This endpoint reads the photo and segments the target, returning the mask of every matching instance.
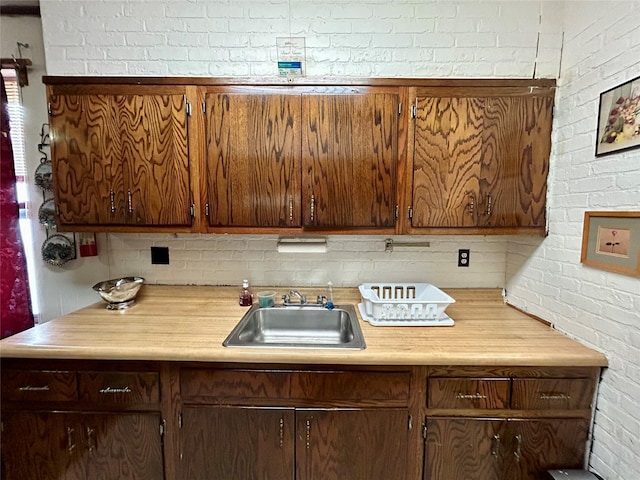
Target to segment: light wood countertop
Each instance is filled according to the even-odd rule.
[[[176,286],[146,285],[141,289],[136,306],[124,311],[107,311],[102,301],[0,341],[0,357],[56,359],[133,360],[306,364],[502,366],[607,366],[607,360],[603,354],[588,348],[504,303],[499,289],[446,289],[457,302],[447,308],[446,313],[456,321],[454,327],[374,327],[360,319],[367,346],[365,350],[269,348],[224,348],[222,342],[247,310],[237,302],[238,287]],[[334,288],[334,303],[357,303],[361,300],[357,288]],[[298,289],[313,295],[324,292],[313,289]],[[279,297],[287,288],[275,288]]]

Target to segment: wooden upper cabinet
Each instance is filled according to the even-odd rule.
[[[78,226],[190,226],[192,222],[186,103],[184,94],[156,93],[149,91],[137,93],[130,86],[125,89],[106,88],[107,92],[85,86],[77,89],[80,93],[72,93],[74,88],[54,87],[50,89],[50,124],[55,196],[59,226],[62,230]]]
[[[546,186],[549,164],[553,99],[553,90],[549,88],[470,87],[466,88],[421,88],[411,89],[410,97],[415,104],[415,113],[412,152],[412,171],[410,199],[411,214],[410,227],[417,234],[422,229],[433,229],[434,233],[439,229],[467,227],[485,230],[480,233],[488,233],[489,229],[502,228],[501,232],[526,228],[543,232],[545,226]]]
[[[208,92],[205,98],[205,110],[207,197],[206,209],[209,226],[268,227],[297,227],[301,226],[300,203],[300,151],[301,99],[300,94]]]
[[[360,93],[305,95],[302,101],[303,122],[302,139],[303,223],[305,227],[395,227],[399,95],[395,93],[377,92],[374,88],[369,91]]]

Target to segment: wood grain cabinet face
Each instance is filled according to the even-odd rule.
[[[162,448],[159,432],[160,419],[158,414],[142,413],[81,413],[23,411],[19,412],[3,412],[3,431],[2,454],[3,476],[4,480],[35,480],[50,479],[81,480],[106,479],[131,480],[143,478],[151,480],[164,480]]]
[[[186,100],[183,94],[130,93],[123,88],[122,92],[74,94],[55,92],[50,94],[50,124],[55,198],[59,223],[62,228],[78,225],[113,226],[123,225],[152,226],[191,226],[191,196],[187,134]]]
[[[77,400],[78,396],[76,374],[72,371],[49,371],[35,370],[31,371],[15,370],[2,370],[1,389],[2,400],[23,402],[34,401],[72,401]]]
[[[307,95],[303,97],[302,163],[303,193],[303,225],[307,227],[391,227],[395,226],[398,134],[398,109],[399,99],[396,93],[370,93],[337,95]]]
[[[509,407],[510,379],[506,378],[502,379],[436,378],[429,378],[428,383],[428,390],[427,404],[428,408],[504,409]]]
[[[536,95],[510,90],[471,87],[466,89],[412,89],[410,96],[415,102],[416,116],[414,123],[413,168],[411,199],[412,214],[410,223],[412,228],[445,228],[456,227],[495,228],[545,227],[546,187],[549,163],[553,96],[552,92]]]
[[[300,168],[301,98],[299,94],[265,93],[221,93],[209,92],[205,98],[205,123],[207,154],[207,218],[210,226],[268,227],[297,227],[301,226],[300,203],[301,181]]]
[[[592,379],[513,379],[513,387],[512,408],[521,409],[541,410],[558,409],[565,410],[590,409],[593,398],[595,385]]]
[[[78,379],[80,400],[98,403],[139,404],[159,402],[159,374],[152,372],[78,372]]]

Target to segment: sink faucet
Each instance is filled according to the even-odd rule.
[[[282,296],[283,301],[284,305],[302,305],[306,304],[307,300],[306,296],[301,294],[296,290],[293,290],[289,292],[290,293]],[[295,302],[291,302],[291,296],[295,297],[299,299],[299,303]]]

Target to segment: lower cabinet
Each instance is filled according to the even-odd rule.
[[[321,409],[221,406],[184,406],[182,414],[181,455],[181,478],[192,480],[245,480],[249,479],[278,480],[294,479],[301,480],[382,480],[406,478],[408,438],[408,411],[404,409]]]
[[[550,469],[565,468],[582,468],[590,421],[582,419],[505,419],[501,420],[476,418],[427,418],[427,427],[424,468],[426,480],[466,480],[472,478],[480,478],[484,480],[523,480],[546,479],[545,472]]]
[[[159,432],[160,419],[158,414],[140,413],[89,413],[42,411],[3,412],[2,423],[2,478],[6,480],[91,480],[95,479],[110,480],[132,480],[136,479],[163,480],[163,460],[161,440]]]

